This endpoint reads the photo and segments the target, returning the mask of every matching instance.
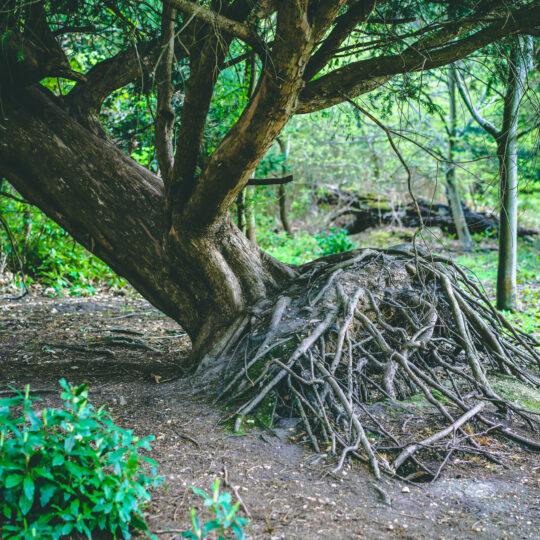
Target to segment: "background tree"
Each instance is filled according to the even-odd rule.
[[[490,122],[483,118],[473,104],[462,80],[458,76],[457,83],[462,98],[475,121],[497,142],[497,155],[499,163],[500,220],[499,239],[499,258],[497,284],[497,305],[498,309],[515,311],[517,307],[516,269],[517,263],[517,215],[518,193],[518,159],[517,150],[518,130],[517,125],[520,105],[526,85],[527,73],[530,67],[532,50],[532,37],[528,36],[524,39],[517,38],[511,49],[511,53],[507,63],[507,78],[501,129],[497,128]]]
[[[450,65],[448,72],[449,106],[448,149],[446,168],[446,179],[448,198],[452,211],[458,237],[463,248],[468,250],[472,245],[472,241],[468,227],[464,216],[459,188],[456,182],[456,169],[454,153],[454,147],[458,134],[456,124],[456,81],[455,66]]]

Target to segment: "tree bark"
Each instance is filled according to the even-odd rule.
[[[41,209],[70,233],[80,243],[110,265],[112,269],[132,283],[135,288],[156,307],[180,323],[193,340],[194,362],[214,340],[239,314],[274,292],[295,275],[295,269],[272,258],[246,239],[226,214],[209,228],[201,231],[187,225],[165,240],[164,187],[161,179],[125,155],[108,141],[96,136],[75,120],[57,104],[47,90],[32,88],[4,100],[3,136],[0,140],[0,171],[27,200]]]
[[[446,177],[447,196],[452,213],[457,232],[457,235],[462,249],[470,249],[473,245],[471,237],[464,214],[458,186],[456,182],[455,173],[456,169],[454,161],[454,152],[456,132],[456,98],[455,94],[456,86],[456,69],[454,65],[449,66],[448,78],[449,98],[449,136],[447,160]]]
[[[520,102],[522,97],[527,73],[527,66],[532,48],[532,37],[526,37],[525,42],[519,37],[519,44],[514,48],[509,67],[507,90],[505,97],[502,129],[497,141],[500,172],[500,205],[499,252],[497,282],[497,309],[516,311],[517,307],[517,289],[516,280],[517,258],[517,215],[518,199],[517,134],[517,126]]]

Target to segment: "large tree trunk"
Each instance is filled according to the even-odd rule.
[[[73,235],[75,239],[107,263],[159,309],[177,321],[186,329],[193,341],[195,357],[240,313],[277,289],[295,273],[294,269],[273,259],[250,242],[226,216],[207,229],[200,230],[187,226],[170,235],[165,235],[164,212],[164,188],[161,179],[126,156],[107,141],[92,134],[53,101],[46,90],[30,89],[4,100],[3,136],[0,142],[0,174],[6,177],[20,193]]]
[[[527,71],[527,67],[532,47],[532,38],[528,37],[525,44],[520,38],[520,45],[515,47],[508,67],[509,71],[507,87],[504,104],[503,123],[500,135],[497,140],[500,175],[500,205],[499,252],[497,282],[497,308],[514,311],[517,309],[517,286],[516,282],[517,260],[517,228],[518,184],[517,146],[517,126],[520,102],[523,94]]]

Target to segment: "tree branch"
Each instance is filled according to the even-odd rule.
[[[86,74],[86,82],[77,84],[66,97],[68,103],[81,117],[85,117],[98,114],[105,98],[118,89],[130,83],[140,77],[146,72],[152,71],[161,50],[158,38],[142,44],[137,44],[126,50],[93,66]],[[185,51],[182,56],[186,57]]]
[[[284,177],[270,178],[265,179],[259,178],[252,178],[248,180],[247,185],[256,186],[282,185],[289,183],[293,181],[293,175],[288,175]]]
[[[294,113],[297,103],[299,93],[303,85],[302,74],[315,45],[311,26],[308,17],[308,0],[297,0],[293,2],[278,2],[276,38],[271,57],[268,62],[269,68],[263,72],[254,95],[238,120],[213,153],[206,167],[200,176],[193,193],[185,207],[183,218],[184,222],[195,223],[202,229],[220,223],[227,210],[249,179],[250,175],[283,127]]]
[[[174,7],[183,12],[199,19],[220,30],[240,39],[254,48],[260,51],[262,41],[255,31],[243,23],[231,19],[202,6],[188,0],[166,0]]]
[[[155,122],[155,148],[160,171],[165,184],[169,181],[173,165],[173,155],[172,138],[175,115],[172,105],[173,88],[171,78],[174,53],[174,37],[176,10],[167,3],[163,3],[161,30],[161,52],[156,69],[157,103],[157,112]]]
[[[366,21],[371,24],[389,24],[394,25],[410,23],[415,22],[417,19],[414,17],[392,18],[371,17]]]
[[[203,31],[205,35],[197,35],[197,41],[202,44],[192,47],[190,59],[190,74],[185,86],[185,96],[182,111],[182,119],[177,135],[174,163],[170,179],[166,184],[166,213],[172,224],[179,219],[185,205],[192,193],[196,183],[195,174],[201,150],[207,117],[219,73],[219,66],[225,58],[232,37],[225,38],[215,33],[212,28],[205,27]]]
[[[501,135],[501,132],[491,123],[482,117],[471,101],[470,96],[467,89],[466,89],[460,73],[456,68],[456,83],[459,93],[471,115],[482,128],[489,134],[496,139]]]
[[[72,26],[68,25],[57,29],[52,32],[55,37],[71,33],[94,33],[98,31],[94,25],[76,26]]]
[[[522,131],[517,135],[517,139],[519,139],[525,136],[535,129],[540,128],[540,120],[535,124],[528,128]]]
[[[308,113],[332,106],[342,102],[344,95],[354,97],[374,89],[398,74],[430,69],[442,66],[460,59],[477,50],[505,36],[518,33],[531,25],[530,20],[540,20],[540,0],[535,0],[524,7],[511,11],[506,18],[498,20],[468,36],[456,41],[456,39],[471,32],[479,25],[478,21],[458,21],[434,33],[419,40],[400,54],[381,56],[349,64],[307,84],[300,97],[300,103],[297,113]]]
[[[309,81],[331,60],[335,52],[346,39],[357,24],[368,17],[376,4],[376,0],[369,0],[365,2],[357,2],[343,15],[337,18],[335,26],[310,60],[306,68],[304,76],[304,80]]]
[[[17,197],[9,193],[2,191],[0,191],[0,196],[8,198],[20,203],[25,204],[30,204],[30,203],[22,198]]]

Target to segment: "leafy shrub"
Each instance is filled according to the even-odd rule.
[[[249,522],[247,519],[236,516],[239,508],[239,503],[231,505],[231,495],[227,492],[220,494],[219,489],[221,479],[217,478],[212,487],[212,496],[199,489],[191,487],[194,493],[201,496],[204,500],[204,505],[212,515],[213,519],[202,524],[197,515],[195,508],[191,509],[192,530],[182,533],[182,537],[197,540],[204,540],[210,538],[209,534],[218,535],[219,540],[225,540],[227,533],[232,529],[234,536],[237,540],[245,540],[245,535],[244,528]]]
[[[324,256],[348,251],[357,247],[354,243],[350,241],[347,235],[347,231],[343,229],[338,229],[330,228],[328,232],[324,232],[315,236],[318,245],[322,252],[322,256]]]
[[[147,527],[139,504],[150,499],[150,490],[162,481],[156,477],[155,461],[138,455],[139,448],[150,450],[149,441],[151,437],[140,439],[114,424],[108,413],[101,408],[97,411],[88,402],[88,392],[85,385],[73,387],[62,379],[60,383],[63,389],[64,409],[47,408],[40,412],[33,408],[28,386],[25,395],[0,400],[0,518],[2,538],[27,539],[54,539],[77,532],[86,534],[89,539],[96,530],[111,533],[113,537],[130,538],[130,527],[145,531]],[[143,470],[141,460],[150,463],[150,470]]]

